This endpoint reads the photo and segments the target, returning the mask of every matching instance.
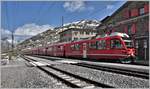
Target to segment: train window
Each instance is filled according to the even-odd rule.
[[[75,44],[75,50],[80,50],[80,45],[79,44]]]
[[[97,41],[97,48],[100,49],[105,49],[106,47],[106,41],[104,40],[99,40],[101,41]]]
[[[63,50],[63,46],[60,47],[61,51]]]
[[[89,48],[96,49],[97,49],[97,42],[93,42],[89,43]]]
[[[103,49],[106,49],[106,42],[107,41],[103,40],[102,45],[103,45]]]
[[[52,48],[48,48],[48,51],[52,51]]]
[[[57,46],[57,50],[60,50],[60,46]]]
[[[111,48],[114,48],[112,49],[117,48],[122,48],[122,45],[120,40],[114,39],[115,40],[111,40]]]

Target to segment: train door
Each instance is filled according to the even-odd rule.
[[[65,45],[63,45],[63,57],[65,57],[65,54],[66,50]]]
[[[54,46],[54,51],[53,49],[54,54],[53,52],[54,55],[52,56],[56,56],[56,47],[58,46]]]
[[[45,50],[45,54],[47,57],[48,53],[47,52],[48,48],[46,46]]]
[[[87,44],[85,43],[83,43],[83,58],[87,58]]]

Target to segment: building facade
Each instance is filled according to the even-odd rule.
[[[70,28],[66,30],[59,33],[60,35],[60,42],[67,42],[80,40],[87,39],[96,35],[96,30],[90,29],[84,29],[74,28]]]
[[[119,9],[110,16],[106,17],[103,21],[102,19],[102,24],[97,27],[99,36],[100,35],[105,34],[110,34],[112,32],[121,32],[126,33],[132,38],[134,47],[136,48],[137,54],[139,59],[145,60],[149,60],[149,2],[147,1],[127,1],[124,5],[119,8]]]

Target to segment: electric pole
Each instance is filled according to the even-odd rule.
[[[13,53],[14,43],[14,34],[12,30],[12,51]]]
[[[62,15],[62,30],[63,30],[64,18]]]
[[[62,32],[63,30],[63,26],[64,22],[64,18],[63,15],[61,19],[62,21]],[[64,41],[62,40],[64,39],[60,38],[60,42]]]

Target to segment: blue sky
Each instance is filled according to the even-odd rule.
[[[31,33],[33,33],[45,31],[47,28],[51,28],[59,26],[61,26],[61,18],[63,15],[64,19],[64,23],[68,23],[81,20],[83,19],[96,20],[100,20],[107,16],[108,15],[110,15],[126,2],[127,1],[76,1],[72,2],[64,1],[3,1],[1,4],[1,20],[2,18],[1,29],[5,30],[4,31],[4,32],[9,33],[9,31],[15,31],[13,32],[18,34],[16,35],[36,35]],[[35,28],[39,29],[39,30],[35,31],[37,30],[32,31],[33,29],[34,28]],[[44,29],[40,29],[38,28],[42,28]],[[20,33],[23,32],[25,33]]]

